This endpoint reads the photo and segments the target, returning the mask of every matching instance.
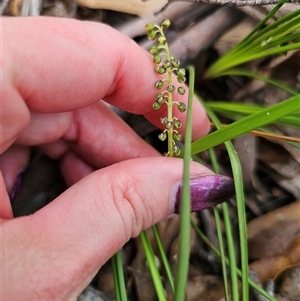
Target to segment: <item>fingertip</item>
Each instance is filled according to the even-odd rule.
[[[1,162],[1,170],[6,187],[8,192],[12,197],[14,194],[14,189],[19,189],[15,186],[18,185],[17,180],[21,172],[25,170],[29,162],[30,158],[30,149],[25,146],[16,145],[12,145],[7,151],[2,154],[0,158]]]
[[[209,119],[204,108],[203,107],[197,100],[194,100],[196,108],[193,112],[192,117],[192,140],[194,141],[208,134],[209,133],[211,128]]]
[[[3,177],[0,171],[0,195],[1,199],[0,212],[0,219],[9,219],[13,218],[13,214],[10,199],[7,190],[5,189],[5,185]]]
[[[66,182],[67,186],[71,186],[76,183],[83,178],[94,171],[95,171],[95,169],[75,153],[71,151],[68,151],[61,160],[60,164],[62,172],[63,175]]]

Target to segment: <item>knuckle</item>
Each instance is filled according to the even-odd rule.
[[[120,178],[114,191],[113,200],[117,209],[120,214],[126,233],[127,238],[134,237],[138,235],[142,229],[146,228],[146,221],[152,220],[152,212],[145,199],[145,196],[142,190],[142,184],[140,181],[128,174],[127,174]]]

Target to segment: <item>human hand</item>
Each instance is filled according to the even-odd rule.
[[[2,74],[1,123],[2,129],[1,150],[1,205],[0,209],[2,254],[1,261],[1,283],[3,300],[74,300],[87,285],[101,266],[132,237],[138,235],[140,231],[166,218],[177,210],[176,206],[180,200],[180,180],[182,176],[182,160],[162,157],[131,130],[121,119],[108,109],[101,99],[126,111],[143,115],[154,124],[161,128],[160,117],[165,115],[163,109],[153,112],[152,105],[157,91],[152,87],[158,76],[153,70],[152,57],[130,40],[111,28],[100,24],[52,18],[2,18]],[[9,195],[18,174],[28,163],[28,150],[29,146],[38,146],[50,157],[60,160],[62,172],[70,188],[45,207],[31,215],[13,219]],[[191,163],[192,187],[192,205],[196,211],[220,201],[220,196],[228,197],[233,193],[232,182],[226,177],[208,176],[214,174],[199,164]],[[203,109],[196,101],[193,110],[195,139],[207,133],[210,125]],[[185,121],[184,114],[180,113],[180,120]],[[203,192],[209,185],[208,194]],[[180,101],[187,102],[182,95]]]

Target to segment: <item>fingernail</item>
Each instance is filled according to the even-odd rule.
[[[233,179],[229,177],[220,175],[205,175],[207,176],[202,176],[190,179],[191,199],[191,211],[193,212],[203,210],[229,200],[230,198],[234,196],[235,192]],[[173,185],[171,189],[170,210],[171,215],[174,213],[179,214],[182,192],[183,185],[182,181],[178,181]]]
[[[13,186],[9,194],[10,196],[11,201],[13,202],[13,201],[15,197],[21,190],[23,181],[24,173],[25,172],[20,172],[17,177]]]

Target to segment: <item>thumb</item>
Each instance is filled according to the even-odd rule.
[[[4,242],[4,261],[6,274],[15,273],[16,267],[9,266],[9,254],[5,250],[15,250],[14,256],[23,257],[33,260],[32,264],[18,267],[18,269],[28,268],[18,272],[18,277],[30,280],[24,291],[23,281],[18,289],[14,287],[14,293],[30,294],[31,285],[37,287],[44,300],[54,300],[53,296],[59,296],[60,301],[67,299],[82,291],[102,265],[133,236],[138,235],[140,231],[166,218],[171,214],[178,212],[181,192],[182,159],[160,157],[134,159],[118,163],[90,174],[71,187],[51,203],[31,216],[19,218],[5,222],[3,236],[10,239]],[[227,177],[213,175],[211,171],[195,162],[191,162],[191,183],[192,209],[200,210],[225,200],[233,195],[233,189],[232,180]],[[13,283],[11,278],[6,275],[4,282]]]

